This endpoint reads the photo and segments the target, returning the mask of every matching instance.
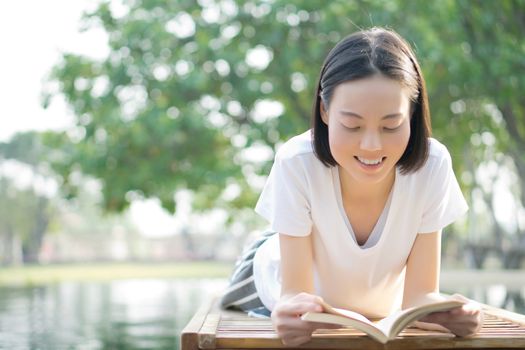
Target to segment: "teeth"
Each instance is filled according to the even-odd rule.
[[[382,162],[382,158],[375,160],[369,160],[364,158],[358,157],[357,157],[359,161],[367,165],[376,165]]]

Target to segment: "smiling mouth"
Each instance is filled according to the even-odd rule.
[[[368,159],[356,156],[353,157],[362,164],[366,166],[377,166],[382,164],[386,158],[387,157],[384,157],[376,159]]]

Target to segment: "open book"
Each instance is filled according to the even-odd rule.
[[[464,304],[464,302],[456,300],[447,300],[443,301],[439,301],[411,308],[396,312],[381,320],[374,322],[368,319],[359,313],[347,310],[335,308],[323,302],[324,312],[320,313],[316,312],[308,312],[302,315],[301,319],[307,321],[320,322],[352,327],[365,333],[374,339],[384,344],[390,340],[394,339],[401,331],[415,321],[431,313],[441,311],[446,311],[455,308]]]

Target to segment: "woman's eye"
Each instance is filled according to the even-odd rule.
[[[400,126],[392,128],[390,128],[384,127],[384,130],[388,132],[392,132],[397,130],[397,128],[398,130]]]
[[[349,131],[358,131],[362,128],[360,126],[352,127],[344,125],[343,126],[344,128]],[[383,127],[383,130],[387,132],[394,132],[400,128],[400,126],[398,126],[393,128]]]

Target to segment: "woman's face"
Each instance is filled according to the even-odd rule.
[[[329,143],[332,155],[342,169],[356,181],[364,183],[379,183],[395,170],[395,166],[405,151],[410,137],[410,121],[409,117],[410,101],[407,92],[398,82],[379,75],[371,77],[342,83],[335,88],[327,112],[322,106],[321,111],[322,120],[328,125]]]

